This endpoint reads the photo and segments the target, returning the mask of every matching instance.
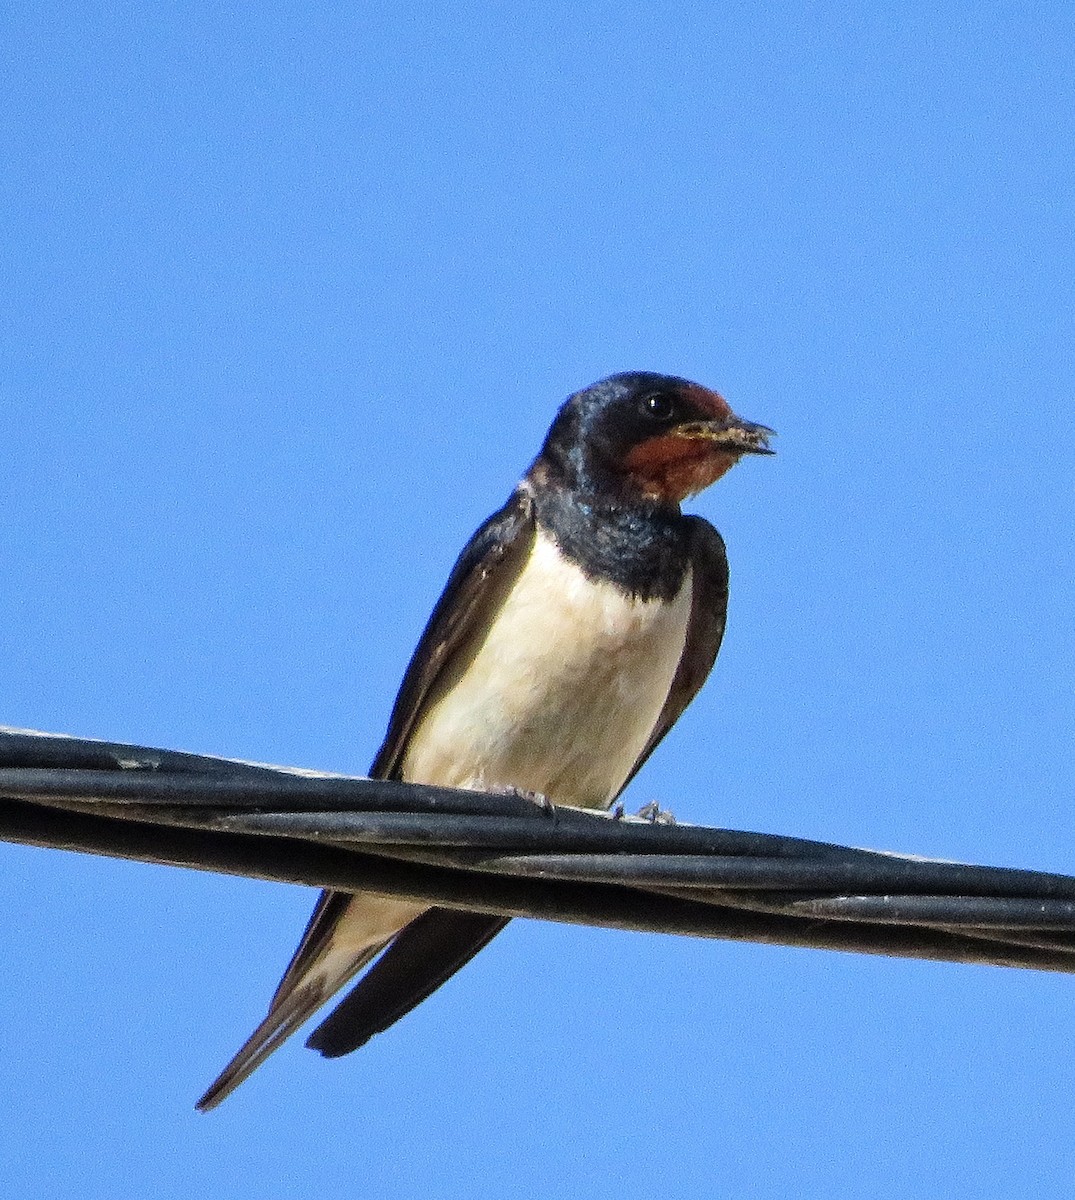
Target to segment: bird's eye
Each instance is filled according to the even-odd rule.
[[[643,414],[653,420],[665,421],[672,417],[674,409],[673,403],[670,397],[663,393],[653,393],[642,398],[641,407]]]

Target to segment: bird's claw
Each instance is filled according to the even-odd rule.
[[[671,825],[676,823],[674,814],[668,810],[662,810],[657,802],[652,801],[639,808],[637,816],[654,824]]]
[[[545,814],[550,817],[555,816],[555,807],[552,801],[545,794],[527,789],[509,786],[491,788],[494,793],[510,796],[528,801],[540,807]]]

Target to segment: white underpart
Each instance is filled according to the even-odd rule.
[[[530,556],[481,643],[463,648],[432,697],[411,738],[402,765],[407,780],[478,789],[513,787],[541,793],[558,803],[592,807],[606,807],[621,788],[649,738],[666,699],[684,647],[691,604],[690,573],[673,603],[635,600],[610,583],[590,581],[545,535],[538,533]]]
[[[526,563],[484,636],[461,648],[433,692],[411,738],[401,767],[405,780],[482,790],[513,787],[543,794],[558,804],[605,808],[621,789],[649,738],[668,695],[684,647],[691,608],[691,571],[673,602],[635,600],[610,583],[594,582],[562,555],[551,539],[539,533]],[[389,897],[357,896],[333,933],[332,944],[318,968],[329,978],[343,972],[359,953],[388,939],[426,908]]]

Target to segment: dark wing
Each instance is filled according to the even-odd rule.
[[[405,748],[425,702],[446,664],[474,630],[488,620],[528,554],[535,530],[532,501],[521,489],[475,533],[455,564],[408,667],[392,713],[386,739],[376,757],[370,774],[383,778],[397,778]],[[478,951],[506,923],[502,918],[436,909],[425,912],[391,941],[384,969],[367,975],[344,1005],[343,1015],[330,1017],[333,1045],[350,1039],[354,1047],[413,1007]],[[348,893],[323,891],[297,949],[273,997],[266,1016],[196,1105],[204,1111],[218,1104],[333,993],[376,956],[383,947],[370,947],[347,965],[346,973],[318,980],[315,973],[318,961],[331,943],[340,918],[354,898]],[[347,1019],[352,1010],[359,1025]]]
[[[474,956],[508,921],[504,918],[433,907],[403,930],[348,995],[314,1031],[306,1044],[330,1058],[351,1052],[404,1016]],[[631,780],[701,687],[717,658],[725,626],[728,595],[728,566],[723,538],[706,520],[689,516],[692,570],[692,608],[683,652],[666,701],[652,733],[624,786]],[[389,737],[377,761],[398,762],[399,749],[392,746],[392,730],[396,724],[395,713]],[[401,707],[407,688],[406,680],[396,709]]]
[[[439,675],[466,635],[484,618],[484,610],[493,604],[513,566],[520,565],[535,530],[532,500],[526,492],[517,489],[506,505],[479,528],[460,554],[408,665],[391,715],[386,736],[369,771],[372,778],[397,778],[404,752],[424,702]],[[274,1006],[298,983],[326,946],[339,919],[352,897],[347,893],[327,891],[321,895],[297,949],[273,997]],[[446,919],[469,915],[435,910],[444,912]]]
[[[384,1031],[419,1004],[464,965],[506,925],[509,919],[471,912],[432,908],[411,922],[393,940],[389,948],[336,1008],[314,1031],[305,1044],[326,1057],[338,1057],[359,1048],[375,1034]]]
[[[397,778],[401,759],[424,702],[445,665],[466,635],[473,631],[492,602],[511,564],[520,566],[536,528],[531,496],[517,489],[507,504],[478,529],[461,553],[436,604],[407,669],[391,715],[386,737],[371,766],[370,777],[385,779]]]
[[[683,652],[666,701],[647,743],[624,784],[624,789],[638,772],[659,743],[675,723],[702,686],[709,674],[717,657],[726,625],[729,573],[725,544],[719,532],[703,518],[691,516],[684,519],[690,524],[692,577],[692,608]]]

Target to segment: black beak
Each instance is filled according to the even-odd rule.
[[[682,435],[710,442],[715,448],[726,449],[729,453],[770,455],[776,453],[768,447],[768,439],[775,436],[775,431],[765,426],[747,421],[733,415],[725,419],[702,422],[681,427]]]

